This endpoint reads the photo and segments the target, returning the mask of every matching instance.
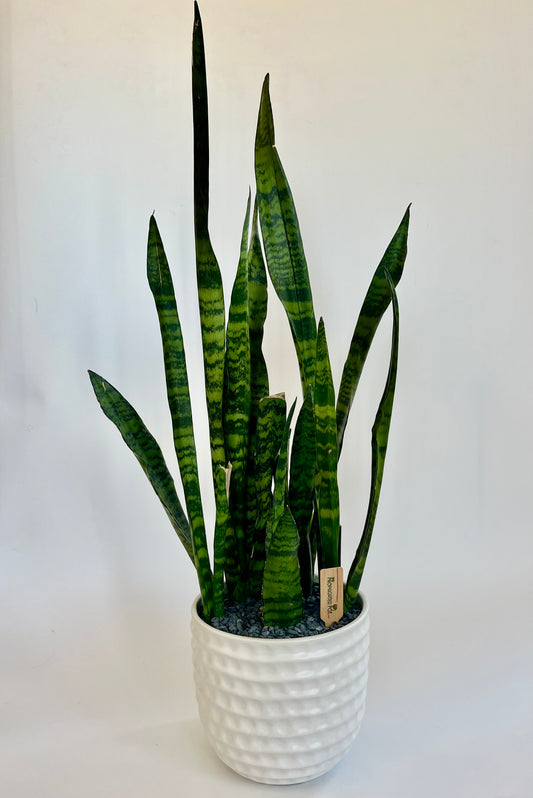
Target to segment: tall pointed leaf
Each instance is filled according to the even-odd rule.
[[[266,363],[262,350],[264,328],[267,312],[267,287],[266,272],[258,230],[258,211],[256,198],[254,205],[249,251],[247,256],[249,321],[251,376],[251,420],[251,431],[255,430],[258,402],[269,395],[269,383]]]
[[[283,394],[263,398],[259,404],[256,433],[251,454],[251,464],[253,464],[256,514],[253,525],[253,547],[250,565],[250,595],[256,597],[260,596],[266,552],[266,531],[272,508],[272,488],[274,472],[283,436],[286,418],[286,402]]]
[[[345,596],[345,610],[348,611],[354,607],[358,592],[361,579],[366,562],[374,526],[380,494],[390,426],[396,381],[399,339],[399,312],[397,298],[392,278],[387,271],[385,273],[392,299],[393,317],[393,326],[391,352],[389,367],[385,388],[378,409],[372,430],[372,471],[369,503],[364,527],[361,539],[347,578]]]
[[[127,445],[136,457],[162,504],[176,533],[183,544],[190,558],[194,562],[191,530],[178,498],[173,480],[166,465],[160,447],[132,406],[108,381],[93,371],[89,371],[90,380],[97,399],[104,413],[116,426]]]
[[[222,281],[219,267],[211,243],[208,228],[209,196],[209,152],[207,84],[202,24],[197,3],[195,3],[195,13],[193,35],[192,81],[194,145],[194,212],[197,279],[204,362],[205,388],[209,423],[213,478],[216,491],[218,468],[226,465],[222,416],[222,407],[224,372],[225,329],[225,314]]]
[[[407,253],[407,245],[410,211],[409,205],[398,228],[383,256],[374,274],[363,303],[352,338],[348,355],[343,371],[336,407],[338,449],[340,454],[349,413],[369,349],[380,321],[391,300],[391,296],[385,274],[387,270],[395,287],[401,278]]]
[[[271,538],[274,530],[278,523],[284,511],[287,504],[288,482],[288,468],[289,464],[288,455],[288,448],[291,429],[290,427],[296,404],[296,399],[291,407],[285,423],[274,478],[274,488],[271,517],[267,526],[266,541],[267,558]]]
[[[249,453],[247,469],[247,494],[246,498],[248,537],[253,540],[255,536],[255,525],[257,513],[257,492],[255,482],[255,456],[258,414],[260,401],[269,395],[269,382],[267,368],[262,349],[264,327],[267,311],[267,287],[266,272],[258,230],[258,212],[256,199],[254,206],[250,243],[247,256],[248,300],[248,316],[250,351],[250,384],[251,398],[249,432]]]
[[[274,491],[271,516],[267,528],[266,551],[266,559],[263,577],[264,625],[289,626],[302,618],[303,598],[298,557],[299,541],[298,529],[288,506],[288,449],[290,434],[290,427],[296,404],[296,400],[292,405],[285,423],[275,475]]]
[[[313,382],[316,333],[316,324],[309,278],[298,221],[292,195],[275,146],[274,127],[269,92],[269,75],[264,81],[258,120],[255,147],[255,168],[259,214],[268,270],[274,287],[286,310],[299,362],[303,393],[305,397],[307,387]]]
[[[338,557],[340,528],[339,523],[339,495],[337,479],[337,465],[338,461],[335,414],[335,398],[330,364],[323,320],[320,319],[318,330],[316,359],[315,398],[317,482],[316,494],[319,526],[320,568],[335,567],[339,565]]]
[[[232,291],[226,335],[226,345],[224,399],[224,428],[227,458],[232,462],[234,469],[237,462],[245,462],[247,458],[251,399],[251,384],[248,289],[247,268],[247,247],[250,207],[249,197],[242,234],[240,256],[237,272]],[[235,479],[234,471],[231,479]]]
[[[289,492],[289,506],[297,526],[300,540],[299,551],[299,558],[302,587],[305,596],[310,595],[313,581],[313,565],[310,541],[310,529],[313,512],[313,504],[315,484],[316,460],[316,425],[315,421],[312,389],[309,387],[297,419],[291,453]]]
[[[247,540],[247,510],[246,506],[247,490],[247,475],[251,397],[251,380],[247,259],[247,252],[250,210],[250,198],[249,196],[242,236],[239,264],[232,292],[226,336],[226,348],[223,421],[227,457],[232,466],[232,473],[230,493],[230,511],[235,551],[233,555],[228,551],[227,571],[231,570],[231,562],[238,564],[238,580],[236,577],[236,586],[239,593],[246,589],[247,576],[246,570],[253,542]],[[242,597],[235,595],[237,601]]]
[[[207,80],[202,26],[198,5],[195,1],[192,52],[193,147],[194,151],[194,221],[197,280],[204,365],[205,389],[209,427],[213,482],[217,512],[224,506],[219,469],[226,466],[222,408],[223,400],[225,346],[225,315],[223,289],[220,271],[211,243],[208,226],[209,206],[209,145]],[[219,531],[227,520],[224,515],[216,520],[216,527]]]
[[[213,572],[213,617],[223,617],[225,611],[224,602],[224,576],[226,556],[226,540],[229,521],[229,492],[231,473],[231,465],[226,468],[220,467],[216,475],[217,482],[215,492],[216,504],[216,517],[214,539]]]
[[[174,443],[182,480],[192,532],[193,546],[205,615],[209,618],[212,612],[212,575],[210,566],[200,490],[186,362],[180,321],[177,309],[172,279],[163,245],[153,214],[150,220],[147,254],[147,273],[149,285],[153,295],[159,320],[163,349],[168,401],[172,420]]]
[[[286,507],[276,525],[269,548],[264,572],[263,585],[264,617],[264,625],[286,627],[296,623],[302,618],[303,608],[303,600],[299,569],[298,557],[299,537],[297,527],[288,507]]]

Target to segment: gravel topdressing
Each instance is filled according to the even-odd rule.
[[[319,587],[315,584],[312,595],[304,601],[304,607],[302,620],[296,624],[285,628],[274,626],[264,626],[262,622],[262,604],[261,600],[249,599],[244,603],[232,604],[226,602],[224,618],[212,618],[211,625],[215,628],[230,633],[244,636],[262,638],[288,638],[303,637],[321,634],[342,627],[356,618],[361,613],[361,607],[357,606],[350,613],[345,613],[341,619],[327,628],[320,618],[320,610]]]

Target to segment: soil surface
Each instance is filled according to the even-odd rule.
[[[320,634],[342,627],[356,618],[360,613],[362,607],[358,606],[349,613],[345,613],[340,620],[327,628],[320,618],[319,584],[315,584],[312,595],[304,601],[304,610],[302,620],[291,626],[284,628],[273,626],[264,626],[262,620],[262,601],[253,599],[249,599],[245,602],[237,604],[226,603],[224,617],[212,619],[211,625],[219,630],[243,636],[269,638],[288,638],[303,637]]]

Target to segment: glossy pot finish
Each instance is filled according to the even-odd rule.
[[[318,635],[303,638],[271,639],[244,637],[217,630],[202,620],[197,612],[198,598],[193,604],[191,621],[194,675],[200,717],[212,745],[220,758],[236,772],[252,780],[269,784],[290,784],[311,780],[330,770],[347,752],[359,730],[365,707],[369,651],[369,616],[367,600],[361,595],[363,606],[359,616],[344,627]]]

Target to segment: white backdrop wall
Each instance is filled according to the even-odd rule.
[[[364,583],[374,616],[373,654],[367,719],[352,755],[329,776],[293,793],[320,795],[349,786],[364,796],[528,796],[533,775],[529,759],[533,723],[531,590],[532,345],[533,8],[527,0],[419,3],[414,0],[253,2],[202,0],[210,98],[211,159],[211,234],[229,297],[249,184],[253,184],[253,140],[262,79],[269,71],[278,147],[295,195],[318,313],[324,317],[337,385],[365,287],[408,203],[413,202],[409,254],[400,288],[401,344],[399,380],[381,503]],[[173,461],[157,320],[145,276],[146,225],[154,208],[172,267],[187,349],[207,517],[212,519],[192,234],[192,121],[190,91],[191,2],[1,0],[0,9],[0,330],[1,716],[0,779],[8,796],[166,796],[188,794],[266,795],[266,789],[240,781],[213,759],[197,722],[189,660],[188,611],[196,590],[195,575],[139,467],[94,401],[85,369],[92,367],[129,397]],[[345,567],[350,563],[367,506],[372,418],[384,379],[390,339],[390,319],[376,339],[345,440],[341,478]],[[272,291],[266,345],[273,390],[298,395],[297,368],[282,312]]]

